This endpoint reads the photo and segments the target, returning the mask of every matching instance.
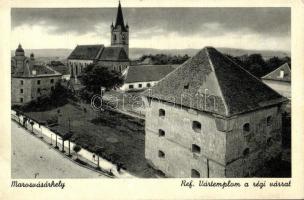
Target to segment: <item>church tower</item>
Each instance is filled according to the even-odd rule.
[[[111,46],[116,47],[123,47],[128,57],[129,57],[129,27],[127,23],[125,26],[124,22],[122,10],[120,2],[119,2],[116,19],[115,25],[114,26],[112,22],[111,29]]]

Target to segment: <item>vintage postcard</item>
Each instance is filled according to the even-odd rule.
[[[42,195],[47,199],[70,197],[76,199],[161,199],[242,198],[304,198],[304,193],[303,130],[301,121],[303,113],[303,99],[304,1],[216,1],[140,1],[118,0],[105,2],[91,1],[5,1],[1,6],[1,26],[5,33],[1,45],[1,88],[4,93],[1,106],[2,114],[0,160],[4,167],[0,195],[0,199],[35,199]]]

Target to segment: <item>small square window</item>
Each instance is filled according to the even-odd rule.
[[[51,78],[50,83],[54,83],[54,79],[52,79]]]
[[[40,80],[37,80],[37,84],[40,85]]]
[[[142,84],[138,84],[138,87],[141,88],[142,88]]]
[[[195,153],[199,153],[197,154],[201,153],[201,149],[198,145],[194,144],[192,144],[192,152]]]
[[[271,126],[272,124],[272,118],[273,117],[269,116],[267,118],[267,126]]]
[[[151,87],[151,84],[149,83],[148,82],[146,86],[148,87]]]
[[[164,117],[165,115],[165,110],[163,109],[159,109],[159,115],[160,117]]]
[[[192,124],[192,128],[195,132],[200,133],[201,131],[201,123],[197,121],[193,121]]]
[[[23,89],[20,89],[20,93],[23,93]]]
[[[159,137],[164,137],[165,135],[165,131],[161,129],[159,129]]]
[[[193,169],[191,169],[191,178],[200,178],[200,174],[197,170]]]
[[[163,158],[165,157],[165,153],[163,151],[159,150],[158,153],[158,157]]]
[[[129,85],[129,89],[133,89],[135,87],[133,85]]]

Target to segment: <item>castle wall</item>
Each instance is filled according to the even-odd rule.
[[[51,94],[52,88],[55,88],[55,84],[61,79],[61,76],[36,76],[38,77],[22,78],[18,78],[12,77],[11,94],[11,101],[13,105],[21,105],[29,102],[38,98],[38,97],[47,96]],[[20,89],[23,89],[23,93],[21,93]],[[40,84],[37,83],[38,80],[40,80]],[[40,88],[40,93],[38,92],[38,88]],[[23,100],[23,102],[21,102],[21,97]],[[21,84],[21,81],[23,81],[23,84]],[[52,82],[50,81],[53,80]]]
[[[226,136],[225,132],[218,131],[216,128],[216,124],[211,115],[200,114],[192,110],[183,109],[174,107],[169,104],[162,103],[157,101],[151,101],[150,107],[146,107],[146,120],[145,155],[152,165],[160,170],[170,177],[191,177],[191,170],[193,169],[199,172],[201,177],[223,177],[225,172]],[[195,132],[192,128],[192,121],[197,121],[201,123],[201,133]],[[192,153],[192,144],[198,145],[201,149],[200,153]],[[165,109],[165,117],[159,117],[159,109]],[[159,135],[159,129],[165,130],[165,136],[161,137]],[[166,154],[164,158],[159,157],[158,152],[160,150]]]
[[[282,120],[280,111],[277,106],[241,115],[236,118],[229,121],[229,126],[233,128],[227,133],[227,139],[226,163],[227,161],[226,174],[227,177],[237,177],[252,176],[260,169],[261,169],[266,162],[280,155],[281,151],[281,134]],[[250,131],[243,131],[243,125],[248,122],[250,126]],[[270,123],[267,123],[267,117],[271,117]]]

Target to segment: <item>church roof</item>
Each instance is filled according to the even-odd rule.
[[[117,13],[115,25],[114,29],[115,27],[115,29],[118,28],[119,25],[122,29],[122,31],[127,31],[126,27],[125,27],[123,15],[121,5],[119,1],[119,3]]]
[[[104,45],[100,44],[102,45],[77,45],[76,47],[69,56],[68,59],[72,59],[87,60],[94,60],[98,58],[100,54],[104,47]]]
[[[138,65],[134,66],[130,66],[128,70],[127,77],[125,81],[125,83],[144,82],[154,81],[158,81],[171,72],[178,66],[175,65]]]
[[[278,104],[287,100],[234,62],[212,47],[206,47],[166,76],[157,84],[150,89],[143,92],[144,96],[155,98],[171,103],[194,109],[227,117],[261,108],[267,106]]]
[[[127,61],[129,60],[127,55],[123,47],[105,47],[102,52],[99,58],[99,60],[106,61]]]
[[[286,63],[285,63],[273,71],[266,75],[262,77],[262,79],[269,80],[282,81],[287,82],[291,82],[291,71],[289,65]],[[283,73],[283,74],[280,73],[284,72]]]

